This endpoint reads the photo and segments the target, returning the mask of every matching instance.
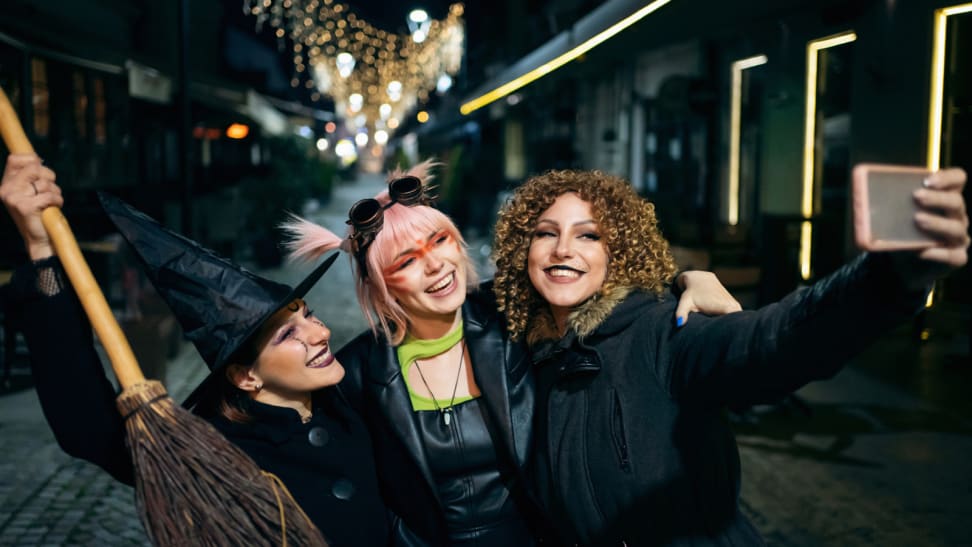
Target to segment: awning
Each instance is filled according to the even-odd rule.
[[[155,69],[130,60],[125,63],[128,73],[129,93],[131,97],[163,104],[168,104],[172,102],[172,96],[173,88],[172,79]]]
[[[0,32],[0,41],[29,54],[41,56],[45,58],[77,66],[112,74],[120,74],[124,72],[124,67],[114,63],[95,60],[85,58],[26,42],[4,33]]]
[[[623,30],[666,5],[673,0],[610,0],[579,20],[569,29],[562,32],[509,67],[480,85],[475,92],[462,99],[460,110],[463,114],[468,114],[550,73],[604,42]]]
[[[190,85],[190,95],[193,99],[218,110],[227,110],[241,114],[251,119],[258,124],[265,133],[271,135],[282,135],[288,131],[289,125],[287,118],[276,109],[268,100],[258,93],[252,90],[233,89],[226,87],[194,81]]]

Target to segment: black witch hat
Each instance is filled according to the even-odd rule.
[[[294,288],[261,277],[221,257],[192,240],[165,228],[152,218],[115,197],[99,191],[102,207],[134,250],[156,290],[167,303],[181,325],[186,338],[192,341],[211,371],[206,380],[191,393],[182,406],[193,407],[201,391],[227,364],[229,358],[269,317],[296,298],[303,297],[337,259],[337,252],[325,260]]]

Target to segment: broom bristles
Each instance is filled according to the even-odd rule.
[[[125,419],[129,446],[136,471],[136,502],[145,530],[154,544],[162,546],[181,545],[229,546],[248,545],[327,545],[320,532],[295,501],[279,479],[263,471],[240,449],[231,443],[210,424],[175,404],[158,381],[147,381],[126,388],[118,397],[117,405]]]

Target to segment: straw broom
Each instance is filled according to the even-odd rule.
[[[208,423],[174,403],[160,382],[144,378],[131,349],[94,278],[60,209],[52,206],[42,212],[42,219],[57,254],[109,358],[122,390],[116,403],[124,419],[135,472],[136,502],[144,528],[154,544],[163,546],[178,545],[236,546],[241,545],[326,545],[325,540],[277,477],[263,471],[241,450],[227,440]],[[5,93],[0,88],[0,131],[10,153],[33,154],[33,149]]]

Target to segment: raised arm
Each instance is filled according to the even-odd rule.
[[[863,255],[809,288],[795,292],[781,301],[754,312],[744,312],[711,319],[699,317],[677,334],[670,337],[672,362],[663,374],[673,392],[679,394],[695,393],[722,402],[751,402],[775,397],[793,390],[811,380],[832,376],[851,357],[888,330],[921,310],[931,282],[966,263],[969,240],[967,211],[961,194],[966,174],[958,168],[936,172],[924,189],[915,192],[915,200],[923,210],[915,215],[914,223],[940,242],[939,246],[918,253],[906,252]]]
[[[699,315],[679,331],[672,333],[667,341],[671,358],[670,365],[660,373],[676,396],[697,396],[720,403],[750,403],[771,400],[794,390],[812,380],[830,377],[838,371],[848,359],[863,349],[882,333],[911,317],[922,308],[927,291],[923,289],[909,289],[893,270],[893,261],[889,255],[863,255],[812,286],[792,293],[780,301],[755,311],[747,311],[711,318]]]
[[[80,305],[53,252],[40,220],[40,211],[49,206],[61,206],[62,200],[52,171],[42,166],[38,157],[19,155],[8,159],[0,189],[0,197],[18,228],[32,262],[18,268],[12,280],[11,301],[13,308],[19,310],[18,318],[29,349],[34,382],[46,418],[63,450],[71,455],[99,465],[120,481],[131,484],[133,479],[132,463],[124,442],[125,436],[122,420],[114,405],[115,391],[108,379],[94,349],[92,333]]]

